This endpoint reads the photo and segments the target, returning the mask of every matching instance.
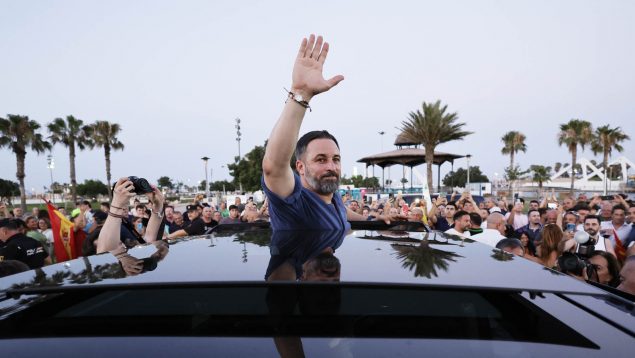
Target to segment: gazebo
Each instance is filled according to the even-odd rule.
[[[366,167],[376,165],[382,168],[382,188],[385,184],[384,175],[384,169],[393,165],[400,165],[411,168],[411,175],[410,182],[412,188],[412,168],[418,165],[425,163],[425,150],[417,147],[420,143],[413,143],[408,141],[400,134],[394,144],[399,148],[394,150],[365,157],[356,162],[365,163]],[[466,155],[460,155],[435,151],[433,160],[433,164],[438,166],[438,185],[437,190],[440,191],[440,168],[443,163],[449,162],[453,165],[455,159],[462,158]],[[413,148],[403,148],[403,146],[416,146]]]

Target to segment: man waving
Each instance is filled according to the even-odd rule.
[[[288,97],[281,115],[271,132],[262,164],[263,172],[262,186],[269,200],[270,219],[272,228],[277,230],[310,229],[348,230],[350,226],[347,220],[366,220],[363,216],[347,209],[344,205],[339,195],[334,195],[338,188],[341,174],[340,149],[336,138],[326,131],[314,131],[306,133],[298,140],[300,127],[307,109],[311,110],[310,101],[315,95],[328,91],[345,78],[340,74],[327,80],[323,76],[323,66],[329,51],[329,45],[319,36],[311,35],[308,40],[303,38],[292,72],[292,82]],[[291,169],[289,162],[295,152],[296,175]]]

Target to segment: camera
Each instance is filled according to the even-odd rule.
[[[135,177],[137,176],[129,176],[128,179],[132,182],[134,186],[134,190],[135,194],[140,195],[153,192],[153,190],[151,186],[147,180],[143,178]]]
[[[588,232],[582,231],[578,231],[574,236],[574,240],[579,244],[575,254],[582,257],[587,258],[595,251],[595,246],[597,243],[597,239],[589,236]]]
[[[567,274],[576,276],[580,277],[584,277],[584,273],[586,272],[588,281],[589,280],[597,282],[597,272],[595,266],[591,264],[586,260],[581,258],[577,255],[569,252],[564,252],[559,258],[558,256],[557,264],[560,272]]]

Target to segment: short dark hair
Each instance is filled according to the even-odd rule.
[[[527,217],[529,217],[532,212],[537,212],[540,216],[540,210],[536,209],[530,209],[527,213]]]
[[[91,206],[91,205],[90,201],[86,200],[83,200],[81,203],[81,204]]]
[[[146,209],[145,205],[141,204],[139,204],[135,206],[135,209],[139,209],[140,208],[144,210]]]
[[[576,212],[581,210],[585,210],[590,211],[591,209],[588,204],[584,203],[579,203],[571,209],[573,210],[571,211],[576,211]]]
[[[0,219],[0,228],[6,227],[7,228],[12,231],[17,230],[22,227],[21,223],[17,219],[11,218],[3,218],[5,219]]]
[[[591,219],[597,220],[599,224],[601,221],[600,216],[596,215],[587,215],[584,220],[584,223],[587,223],[585,222]]]
[[[456,212],[453,217],[453,220],[456,221],[462,217],[466,215],[470,216],[470,215],[467,211],[461,210],[460,210]]]
[[[533,203],[539,204],[539,201],[538,201],[534,199],[530,201],[530,204]]]
[[[496,244],[496,248],[500,250],[504,250],[506,248],[512,249],[519,248],[523,250],[524,250],[522,243],[519,239],[515,238],[505,238],[501,240]]]
[[[234,210],[238,210],[238,206],[232,204],[232,205],[229,206],[228,210],[231,210],[229,211],[236,209]]]
[[[618,204],[614,205],[611,211],[612,215],[616,210],[622,210],[626,212],[627,211],[625,207],[623,207],[625,206],[621,204]]]
[[[482,223],[482,218],[478,213],[474,212],[470,213],[469,212],[470,219],[472,224],[480,226]]]
[[[339,150],[339,144],[335,137],[326,130],[319,131],[311,131],[305,134],[298,140],[296,144],[295,155],[295,159],[298,160],[303,156],[306,151],[308,144],[312,141],[318,139],[329,139],[333,140],[338,148]]]
[[[452,202],[449,202],[445,205],[447,209],[447,206],[453,206],[456,210],[457,208],[457,206],[455,201],[450,201]]]
[[[110,203],[108,202],[101,202],[100,205],[102,206],[106,206],[104,207],[110,208]]]

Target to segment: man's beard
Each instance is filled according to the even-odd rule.
[[[336,172],[332,171],[327,172],[319,178],[316,177],[307,169],[305,177],[308,183],[314,191],[321,195],[326,195],[334,193],[338,190],[339,186],[340,177]],[[336,179],[332,179],[333,176]]]
[[[598,231],[591,229],[586,229],[587,235],[588,233],[590,237],[595,238],[597,236],[598,232]]]

